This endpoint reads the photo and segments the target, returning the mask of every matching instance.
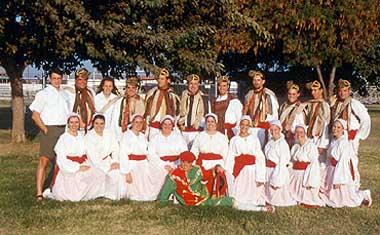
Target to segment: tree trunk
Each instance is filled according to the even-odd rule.
[[[22,76],[25,66],[17,66],[15,62],[11,59],[10,59],[2,63],[10,79],[11,85],[11,90],[12,100],[11,104],[12,112],[12,143],[25,143],[25,111],[23,91]]]
[[[329,97],[333,96],[334,95],[334,91],[335,85],[334,83],[336,71],[336,66],[335,64],[332,68],[332,69],[329,76],[329,84],[328,91]]]
[[[323,95],[325,100],[327,100],[327,90],[323,77],[320,65],[318,65],[320,64],[316,65],[316,68],[318,75],[319,80],[322,85],[323,91]]]

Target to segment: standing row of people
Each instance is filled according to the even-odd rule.
[[[139,82],[136,78],[127,79],[126,94],[120,98],[111,92],[116,90],[113,80],[108,78],[103,80],[101,86],[101,92],[96,96],[87,86],[88,72],[84,69],[76,71],[75,88],[60,88],[60,82],[62,77],[59,71],[53,71],[50,75],[52,85],[37,94],[36,98],[30,107],[33,112],[33,118],[36,123],[45,134],[40,142],[45,141],[44,137],[54,142],[48,127],[60,129],[57,133],[55,139],[62,133],[64,124],[62,120],[50,125],[50,121],[58,118],[49,116],[61,112],[60,117],[71,111],[78,113],[79,123],[79,131],[85,133],[91,128],[96,128],[90,119],[96,111],[103,114],[106,131],[112,133],[118,143],[127,135],[134,115],[142,116],[142,129],[148,137],[149,143],[159,142],[155,146],[164,151],[173,147],[167,140],[169,136],[164,136],[161,142],[155,136],[165,131],[160,121],[167,115],[171,117],[167,121],[168,129],[175,127],[177,135],[173,137],[174,143],[185,136],[185,147],[191,149],[197,157],[197,164],[203,167],[204,175],[210,175],[207,170],[225,173],[224,168],[229,164],[219,164],[225,153],[218,156],[213,155],[213,149],[225,145],[235,134],[237,138],[243,130],[239,121],[244,114],[251,120],[248,129],[249,136],[259,139],[260,144],[259,149],[266,150],[267,146],[271,146],[273,138],[270,122],[278,119],[287,144],[291,147],[295,144],[294,136],[296,131],[296,127],[303,124],[306,135],[317,147],[319,161],[324,165],[328,161],[326,155],[329,144],[329,126],[338,118],[347,121],[344,128],[348,130],[351,145],[355,146],[352,167],[354,172],[357,189],[359,184],[359,174],[357,168],[357,148],[359,139],[364,139],[368,136],[370,127],[370,118],[364,106],[349,97],[343,97],[346,93],[342,90],[350,91],[350,85],[346,80],[341,80],[338,85],[339,93],[331,107],[323,98],[322,89],[319,82],[313,82],[310,87],[313,100],[303,103],[299,101],[300,88],[294,84],[290,84],[288,88],[288,101],[279,107],[275,94],[265,87],[265,76],[260,72],[250,71],[249,75],[252,79],[253,90],[249,91],[243,104],[229,93],[229,81],[227,77],[223,76],[218,79],[218,96],[211,100],[199,90],[200,78],[196,75],[187,76],[188,89],[184,91],[180,99],[170,86],[170,77],[167,69],[161,69],[157,79],[157,86],[149,91],[144,100],[137,93]],[[36,173],[37,195],[42,200],[42,186],[45,175],[44,170],[49,162],[48,157],[54,160],[54,153],[48,145],[43,145],[53,153],[40,153],[40,162]],[[225,174],[219,174],[220,178],[216,177],[216,181],[209,179],[208,190],[221,195],[225,193],[226,185],[234,185],[234,179],[231,169]],[[211,115],[215,121],[219,141],[208,143],[209,139],[205,132],[201,132],[207,125],[204,115],[209,112],[216,113]],[[166,172],[171,172],[179,162],[163,166]],[[55,92],[56,102],[45,94],[50,91]],[[66,107],[56,105],[60,102],[67,103]],[[53,79],[60,76],[55,85]],[[220,188],[215,191],[215,182]],[[330,116],[330,110],[335,114]]]

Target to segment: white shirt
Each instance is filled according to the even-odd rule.
[[[191,150],[198,159],[199,152],[200,153],[212,153],[221,155],[223,159],[217,160],[208,160],[202,161],[203,167],[207,170],[212,168],[216,165],[218,164],[222,166],[226,165],[224,164],[226,157],[227,159],[228,151],[228,140],[226,136],[221,133],[217,131],[214,135],[210,135],[205,131],[203,131],[199,133],[195,139],[193,144]]]
[[[366,107],[357,100],[352,98],[351,102],[351,106],[353,111],[357,116],[357,117],[352,113],[351,112],[351,117],[349,117],[349,126],[351,130],[358,130],[356,138],[363,140],[367,138],[370,132],[371,126],[371,120]],[[358,119],[359,117],[360,121]]]
[[[86,148],[87,156],[96,168],[101,170],[107,174],[110,170],[111,164],[119,161],[119,147],[118,143],[114,137],[110,130],[105,129],[103,132],[103,136],[99,136],[93,129],[87,133],[85,137]]]
[[[100,112],[104,106],[108,104],[110,102],[118,96],[112,93],[110,95],[108,98],[105,97],[103,92],[102,92],[98,94],[97,94],[94,99],[95,107],[96,112]],[[116,102],[115,102],[106,109],[103,113],[103,114],[105,117],[105,128],[110,128],[111,124],[111,119],[113,110]]]
[[[137,162],[147,162],[147,159],[140,161],[133,160],[129,160],[129,156],[130,154],[137,155],[148,155],[148,142],[144,134],[140,132],[138,136],[130,130],[127,130],[127,131],[123,133],[120,143],[120,151],[119,155],[120,163],[120,169],[121,173],[126,174],[127,174],[133,170],[136,166]]]
[[[66,92],[61,88],[58,90],[51,85],[49,85],[44,89],[37,93],[33,102],[29,107],[31,111],[39,112],[41,119],[45,125],[65,125],[67,117],[69,113],[69,99]]]

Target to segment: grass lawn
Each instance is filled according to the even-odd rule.
[[[372,131],[369,139],[361,143],[360,152],[360,170],[363,189],[370,188],[374,202],[372,207],[333,209],[329,208],[307,209],[299,206],[286,208],[276,208],[275,214],[270,214],[255,212],[244,212],[226,208],[202,207],[188,207],[173,205],[162,207],[157,203],[141,203],[124,200],[116,202],[102,199],[93,201],[76,203],[51,201],[47,200],[41,203],[36,203],[34,184],[34,173],[38,158],[38,144],[35,140],[24,145],[15,145],[5,144],[10,131],[0,131],[0,234],[251,234],[255,233],[276,234],[380,234],[380,204],[379,200],[380,190],[380,112],[372,112]]]

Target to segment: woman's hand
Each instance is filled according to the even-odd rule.
[[[223,173],[224,172],[224,168],[219,165],[216,165],[215,168],[215,172],[218,173]]]
[[[340,189],[342,185],[343,184],[334,184],[333,187],[333,189]]]
[[[131,184],[133,181],[131,172],[130,174],[129,172],[126,176],[126,182],[129,184]]]
[[[165,167],[165,171],[166,170],[170,173],[171,171],[172,173],[173,169],[170,165],[165,165],[164,169]]]
[[[91,167],[87,165],[81,165],[79,171],[86,171],[90,169]]]
[[[259,187],[263,186],[264,184],[264,182],[256,182],[256,186]]]
[[[110,167],[110,171],[113,170],[121,169],[120,168],[120,164],[116,162],[115,162],[113,163],[112,163]]]
[[[279,189],[281,187],[272,186],[271,184],[271,188],[275,190]]]

